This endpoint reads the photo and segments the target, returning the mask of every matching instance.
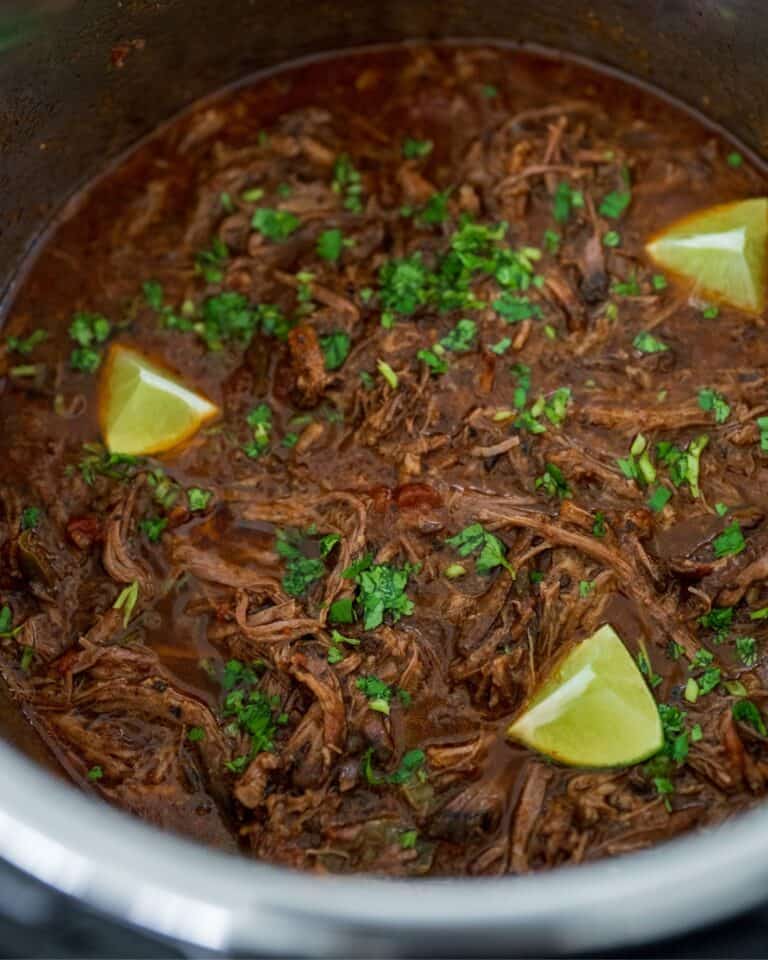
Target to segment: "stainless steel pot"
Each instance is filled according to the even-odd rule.
[[[148,131],[194,99],[243,76],[299,56],[368,43],[419,37],[492,38],[559,48],[626,71],[661,88],[718,121],[758,154],[768,154],[768,92],[763,61],[768,39],[768,13],[762,0],[491,0],[481,2],[392,0],[268,4],[255,0],[189,0],[59,1],[34,13],[27,1],[10,26],[8,0],[0,0],[0,309],[9,302],[20,267],[51,218],[78,186]],[[91,800],[53,778],[6,745],[0,744],[0,855],[36,877],[126,922],[217,950],[310,955],[384,955],[549,954],[632,944],[713,922],[764,900],[768,875],[768,809],[760,809],[713,830],[631,856],[535,876],[494,880],[398,881],[316,878],[223,855],[155,830]],[[121,68],[115,45],[136,40]]]

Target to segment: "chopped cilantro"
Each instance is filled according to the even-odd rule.
[[[542,413],[553,425],[558,426],[562,424],[567,416],[567,412],[571,397],[571,390],[567,387],[559,387],[546,398],[540,398],[534,406],[531,411],[534,416],[538,416]]]
[[[41,329],[37,329],[25,338],[21,338],[16,336],[9,336],[6,341],[7,349],[12,352],[25,356],[29,356],[37,345],[43,342],[48,336],[47,331]]]
[[[740,722],[745,723],[751,726],[762,736],[768,735],[762,716],[758,708],[752,701],[745,699],[735,703],[732,710],[734,719]]]
[[[642,434],[638,434],[634,439],[630,448],[629,457],[617,459],[617,463],[621,471],[626,478],[634,481],[641,487],[655,482],[657,474],[649,456],[646,439]]]
[[[666,278],[663,274],[654,274],[651,279],[652,287],[653,285],[654,290],[660,292],[667,288],[668,284]]]
[[[455,352],[466,352],[470,350],[474,347],[474,343],[477,332],[477,325],[474,321],[467,319],[460,319],[455,326],[446,336],[441,339],[440,344],[443,348]]]
[[[663,753],[676,763],[680,764],[684,762],[688,754],[688,736],[685,730],[685,722],[686,716],[685,712],[676,707],[661,703],[658,707],[663,729],[664,741]]]
[[[256,203],[264,197],[264,189],[259,187],[257,187],[248,189],[241,194],[242,200],[246,203]]]
[[[332,371],[339,369],[343,364],[349,353],[351,341],[349,335],[344,331],[337,330],[327,335],[322,336],[318,339],[325,359],[325,366],[327,370]]]
[[[489,99],[495,98],[498,94],[498,90],[495,85],[489,84],[485,84],[481,89],[481,94],[484,98]]]
[[[224,275],[223,268],[229,257],[229,251],[227,246],[219,237],[214,237],[208,249],[200,251],[195,258],[196,271],[201,274],[207,283],[217,284],[222,282]]]
[[[87,775],[87,780],[91,782],[95,782],[103,778],[104,775],[102,767],[98,765],[94,765],[88,770]]]
[[[530,388],[531,384],[531,369],[528,365],[520,363],[516,363],[509,369],[515,378],[517,385],[514,392],[514,405],[518,410],[522,410],[525,406]]]
[[[276,241],[284,240],[296,231],[300,225],[300,220],[291,212],[267,208],[258,208],[252,216],[251,224],[254,230],[260,233],[269,240]]]
[[[726,515],[728,511],[728,507],[720,501],[714,504],[714,508],[718,516],[722,517]]]
[[[466,567],[459,563],[451,563],[443,571],[445,577],[449,579],[457,579],[466,575],[467,571]]]
[[[662,486],[658,486],[650,495],[647,502],[650,509],[655,512],[660,512],[665,507],[672,495],[671,491],[666,487]]]
[[[198,332],[210,350],[221,350],[225,341],[232,340],[248,343],[256,330],[259,319],[259,312],[251,307],[245,295],[232,291],[224,291],[205,300],[202,307],[202,321],[193,328]]]
[[[454,536],[447,539],[446,543],[455,549],[461,557],[467,557],[473,554],[478,554],[475,565],[476,571],[480,574],[485,574],[490,572],[498,566],[502,566],[514,577],[516,573],[506,559],[506,548],[500,539],[488,531],[480,523],[475,523],[466,527]]]
[[[745,636],[736,637],[735,645],[737,654],[740,660],[745,667],[751,668],[755,666],[758,659],[756,638]]]
[[[419,213],[417,218],[420,223],[427,225],[438,225],[443,223],[448,217],[448,204],[450,191],[435,192],[429,199],[424,207]]]
[[[354,602],[352,597],[346,597],[338,599],[332,603],[329,609],[329,618],[332,622],[339,623],[353,623],[355,618],[353,606]]]
[[[190,742],[202,742],[205,738],[205,728],[198,726],[191,726],[187,732],[187,740]]]
[[[556,255],[559,249],[561,240],[560,235],[555,231],[549,228],[544,231],[543,240],[544,249],[551,255]]]
[[[369,708],[377,712],[383,713],[388,716],[390,713],[390,705],[394,691],[389,685],[375,676],[360,676],[356,681],[356,686],[367,698],[369,702]]]
[[[198,487],[191,487],[187,489],[187,496],[190,512],[200,511],[204,511],[207,507],[210,500],[213,495],[212,492]]]
[[[579,583],[579,596],[583,599],[589,596],[594,588],[594,581],[581,580]]]
[[[309,556],[306,551],[315,543],[310,536],[292,528],[285,530],[277,530],[276,535],[275,550],[285,561],[285,572],[282,582],[283,588],[289,596],[299,597],[305,594],[311,585],[325,575],[325,564],[320,557]]]
[[[249,458],[256,459],[262,455],[269,449],[272,424],[272,411],[267,403],[263,402],[250,411],[245,420],[252,431],[253,439],[243,447],[244,451]]]
[[[743,162],[743,158],[741,154],[737,151],[729,152],[726,158],[727,165],[732,168],[737,168],[741,166]]]
[[[721,672],[719,668],[710,667],[698,678],[699,692],[702,696],[714,690],[721,680]]]
[[[342,230],[335,228],[323,231],[318,238],[316,246],[316,250],[319,257],[330,262],[338,262],[344,247],[351,245],[351,241],[344,239]]]
[[[41,508],[35,507],[27,507],[22,510],[20,525],[22,531],[36,528],[39,522],[42,512]]]
[[[497,355],[503,355],[513,343],[509,337],[504,337],[495,344],[491,345],[489,348],[491,352]]]
[[[642,353],[651,354],[667,351],[669,348],[666,344],[656,338],[646,331],[642,331],[633,339],[633,346]]]
[[[690,734],[690,738],[692,743],[697,743],[703,739],[703,732],[700,724],[696,723],[691,729]]]
[[[675,486],[679,486],[687,482],[690,487],[692,496],[698,497],[700,493],[699,484],[701,454],[708,444],[709,440],[708,435],[703,435],[690,441],[686,449],[681,449],[668,441],[662,441],[657,444],[657,454],[661,463],[668,468],[670,478]]]
[[[532,317],[541,317],[541,311],[539,306],[531,303],[527,297],[516,297],[504,292],[492,302],[493,309],[500,314],[506,323],[513,324]]]
[[[446,373],[448,369],[448,363],[433,349],[422,349],[417,352],[417,359],[421,360],[429,368],[431,375],[440,375]]]
[[[725,398],[720,394],[709,388],[702,388],[698,394],[698,403],[700,408],[705,411],[714,413],[716,423],[721,424],[727,420],[730,413],[730,407]]]
[[[388,564],[374,564],[369,553],[343,571],[343,576],[354,581],[358,587],[357,600],[363,612],[365,630],[371,630],[381,625],[385,614],[389,613],[395,621],[412,613],[414,608],[414,603],[405,593],[410,574],[418,568],[406,563],[401,569]],[[336,617],[331,617],[338,622],[345,622]]]
[[[21,626],[13,627],[13,616],[11,608],[6,604],[0,608],[0,638],[12,638],[21,630]]]
[[[377,362],[377,368],[379,372],[393,390],[398,388],[399,383],[399,379],[397,375],[390,365],[385,361],[380,358]]]
[[[639,296],[642,292],[634,272],[626,281],[613,283],[612,292],[619,296],[632,297]]]
[[[715,557],[719,559],[728,556],[736,555],[745,549],[746,545],[739,523],[735,520],[725,528],[723,532],[716,537],[713,542],[713,546]]]
[[[125,629],[129,623],[139,596],[139,585],[138,581],[133,581],[130,585],[125,587],[120,593],[113,604],[113,608],[119,610],[123,610],[123,625]]]
[[[394,784],[400,784],[407,783],[420,773],[426,759],[424,751],[417,749],[413,749],[404,754],[397,770],[389,776],[388,781]]]
[[[545,466],[545,472],[535,479],[535,489],[542,488],[547,495],[564,499],[571,498],[571,493],[570,488],[561,469],[554,464],[548,462]]]
[[[420,254],[416,253],[408,257],[390,260],[382,266],[379,272],[379,282],[381,287],[380,298],[384,311],[382,315],[382,325],[391,326],[394,321],[394,314],[409,316],[414,313],[417,308],[427,303],[429,295],[428,286],[428,272],[422,262]]]
[[[351,212],[358,213],[362,212],[362,181],[360,173],[353,165],[348,155],[342,153],[335,161],[333,172],[332,191],[342,197],[344,208]]]
[[[606,519],[604,513],[598,510],[595,514],[592,530],[593,536],[600,539],[606,535]]]
[[[33,647],[26,645],[23,648],[19,666],[23,672],[27,672],[30,668],[35,658],[35,651]]]
[[[418,838],[418,831],[412,828],[411,830],[405,831],[400,834],[399,839],[400,847],[405,850],[410,849],[414,849],[416,846]]]
[[[615,191],[606,195],[601,202],[599,206],[599,213],[603,216],[613,219],[617,219],[621,217],[631,202],[631,193],[628,191]]]
[[[123,481],[130,479],[141,462],[139,458],[128,454],[110,453],[100,444],[92,443],[83,444],[83,456],[77,466],[86,484],[92,486],[97,475]]]
[[[249,735],[251,743],[249,753],[226,764],[230,772],[240,773],[255,754],[274,750],[274,741],[278,725],[287,721],[287,717],[279,712],[280,701],[278,696],[268,696],[259,690],[255,690],[246,682],[227,693],[224,701],[222,713],[225,718],[233,718],[234,733],[241,732]]]
[[[112,326],[109,320],[101,314],[85,312],[74,313],[69,330],[70,338],[78,344],[70,355],[70,366],[75,370],[92,373],[97,370],[101,362],[101,352],[96,348],[107,340],[111,332]]]
[[[138,527],[147,537],[150,542],[154,543],[158,543],[163,532],[169,523],[167,518],[152,517],[139,520]]]
[[[574,191],[568,182],[563,181],[557,184],[554,196],[553,203],[553,216],[556,222],[562,224],[566,223],[570,218],[573,208],[583,206],[583,196],[580,191]]]
[[[719,314],[719,308],[714,305],[709,305],[703,308],[702,313],[703,318],[708,319],[715,319]]]
[[[758,417],[756,421],[760,435],[760,449],[764,452],[768,452],[768,416]]]
[[[602,241],[605,246],[611,248],[615,248],[621,245],[621,236],[617,231],[609,230],[603,236]]]
[[[733,607],[714,607],[705,614],[698,618],[698,623],[702,626],[707,628],[713,631],[715,635],[715,642],[722,643],[726,638],[733,622],[734,614]]]
[[[433,144],[431,140],[420,140],[408,137],[404,141],[402,145],[402,154],[407,159],[416,159],[425,157],[429,155],[433,148]]]

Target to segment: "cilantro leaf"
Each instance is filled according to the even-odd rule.
[[[86,312],[78,312],[73,315],[69,331],[69,337],[79,345],[70,354],[70,366],[75,370],[88,373],[94,373],[100,365],[102,356],[97,347],[107,340],[112,330],[112,326],[109,320],[101,314]]]
[[[760,735],[764,736],[768,735],[768,732],[759,709],[751,700],[743,699],[734,704],[732,711],[734,719],[752,726]]]
[[[412,614],[415,604],[405,593],[411,573],[418,568],[406,563],[402,569],[388,564],[374,564],[369,553],[342,572],[345,578],[354,580],[358,587],[357,600],[363,612],[365,630],[371,630],[381,625],[387,612],[396,622],[402,616]],[[344,622],[336,617],[336,622]]]
[[[198,487],[191,487],[187,489],[187,496],[190,512],[202,511],[206,509],[210,500],[213,495],[212,492]]]
[[[431,140],[420,140],[408,137],[404,141],[402,147],[402,155],[407,159],[416,159],[425,157],[429,155],[433,148],[433,144]]]
[[[206,283],[219,284],[224,278],[224,267],[229,257],[229,251],[227,245],[218,237],[214,237],[209,247],[199,252],[195,259],[195,267],[197,272],[202,275]]]
[[[432,375],[440,375],[446,373],[448,369],[448,363],[433,349],[422,349],[417,352],[417,358],[427,365]]]
[[[362,213],[362,179],[360,173],[353,165],[348,155],[342,153],[335,161],[333,172],[332,191],[343,198],[343,207],[351,212]]]
[[[36,528],[39,522],[42,512],[41,508],[35,507],[25,507],[22,512],[20,524],[22,532],[23,531]]]
[[[720,394],[709,388],[702,388],[698,394],[698,403],[700,408],[705,411],[710,411],[714,413],[716,423],[721,424],[727,420],[730,413],[730,407],[725,398]]]
[[[461,557],[466,557],[472,554],[478,554],[475,565],[477,573],[482,574],[490,573],[495,568],[502,566],[514,577],[516,573],[506,558],[506,548],[500,539],[488,531],[479,522],[466,527],[454,536],[447,539],[446,543],[455,549]]]
[[[140,520],[137,527],[145,534],[150,542],[155,543],[159,542],[162,534],[168,524],[168,518],[151,517]]]
[[[477,325],[474,321],[467,319],[460,319],[455,326],[446,336],[441,339],[440,344],[443,348],[455,352],[468,352],[474,347],[474,343],[477,332]]]
[[[324,356],[326,369],[332,371],[339,369],[343,364],[349,354],[351,341],[349,335],[344,331],[337,330],[327,335],[319,337],[320,346]]]
[[[45,341],[48,335],[44,329],[37,329],[25,338],[21,338],[16,336],[9,336],[6,342],[8,350],[25,356],[29,356],[37,345]]]
[[[319,257],[330,262],[337,262],[341,255],[345,242],[342,231],[337,228],[332,228],[324,231],[319,235],[316,246],[316,250]]]
[[[566,499],[571,497],[571,491],[566,479],[561,469],[554,464],[548,462],[545,466],[545,472],[535,479],[535,489],[541,488],[550,496]]]
[[[374,675],[358,677],[356,681],[356,686],[368,699],[370,709],[384,714],[388,716],[390,713],[390,705],[393,695],[393,689],[386,683]]]
[[[642,331],[636,335],[633,341],[633,345],[640,353],[652,354],[667,351],[669,347],[646,331]]]
[[[599,206],[599,213],[603,216],[613,219],[619,219],[631,202],[631,193],[628,191],[615,191],[606,195],[601,202]]]
[[[733,521],[713,541],[713,546],[715,557],[719,559],[728,556],[736,555],[745,549],[746,543],[739,524],[737,521]]]
[[[282,582],[283,588],[289,596],[299,597],[304,595],[312,584],[323,577],[325,573],[325,564],[321,558],[309,556],[306,552],[314,542],[311,537],[298,530],[291,528],[286,530],[277,530],[276,535],[275,550],[285,561],[285,571]]]
[[[745,667],[750,668],[754,667],[758,659],[756,638],[745,636],[736,637],[736,651],[740,660]]]
[[[268,239],[274,241],[281,241],[286,239],[298,229],[301,224],[299,218],[287,211],[265,208],[257,208],[252,217],[251,224],[254,229]]]

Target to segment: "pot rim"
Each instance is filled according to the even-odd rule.
[[[229,950],[248,947],[313,956],[351,954],[389,945],[415,943],[426,935],[445,950],[467,943],[490,953],[494,943],[508,951],[570,952],[646,941],[718,921],[761,901],[768,879],[768,806],[742,814],[720,826],[643,851],[580,866],[517,877],[390,880],[368,876],[318,876],[269,865],[211,849],[181,837],[164,832],[88,796],[40,768],[6,744],[0,743],[5,782],[0,805],[0,854],[17,867],[95,909],[149,931],[212,949]]]

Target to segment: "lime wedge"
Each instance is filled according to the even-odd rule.
[[[589,767],[608,767],[629,765],[643,760],[659,751],[663,744],[662,726],[657,706],[637,666],[618,635],[610,625],[604,625],[591,636],[575,646],[561,659],[550,675],[535,692],[523,711],[508,729],[508,736],[566,765]]]
[[[678,221],[656,236],[646,246],[647,252],[658,265],[674,274],[693,281],[697,292],[717,298],[733,306],[749,312],[760,312],[764,308],[766,271],[766,244],[768,237],[768,198],[756,198],[713,207],[690,215]]]
[[[130,348],[117,344],[111,347],[100,378],[100,422],[105,443],[110,451],[133,455],[143,455],[165,451],[187,440],[208,420],[219,412],[218,408],[204,397],[186,387],[168,371],[152,362],[140,353]]]

